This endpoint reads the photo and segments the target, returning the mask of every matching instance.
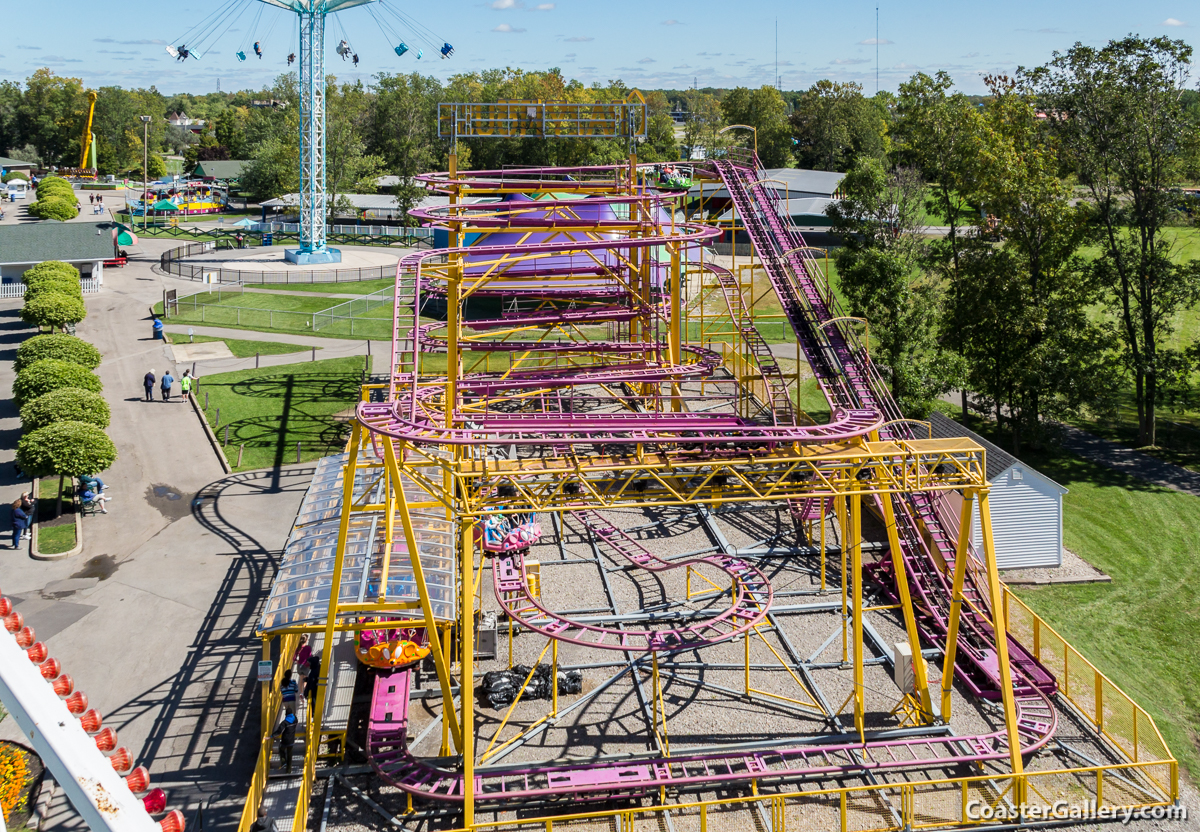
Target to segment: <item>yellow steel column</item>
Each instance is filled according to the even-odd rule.
[[[302,829],[307,827],[308,796],[313,781],[328,685],[329,669],[333,654],[341,580],[353,500],[353,489],[363,431],[362,426],[356,421],[353,426],[348,449],[348,460],[343,469],[343,484],[341,514],[331,581],[329,606],[327,611],[321,657],[317,691],[308,721],[302,786],[293,821],[292,829]]]
[[[953,685],[958,633],[963,599],[962,593],[971,526],[973,505],[976,495],[976,489],[965,489],[959,524],[959,537],[956,547],[955,562],[951,606],[943,665],[941,715],[943,721],[949,725],[951,715],[951,696]]]
[[[463,805],[464,811],[463,826],[468,830],[474,827],[474,793],[475,745],[473,711],[473,673],[474,559],[473,518],[463,516],[459,521],[459,529],[461,572],[460,645],[461,653],[460,686],[463,771]]]
[[[820,501],[820,570],[821,590],[824,594],[826,587],[826,498],[821,496]]]
[[[848,600],[849,580],[847,566],[848,548],[847,544],[848,530],[846,503],[846,497],[840,494],[835,497],[835,512],[839,528],[839,538],[841,561],[841,620],[842,642],[842,664],[848,662]]]
[[[381,436],[385,454],[385,461],[396,499],[396,511],[400,516],[407,552],[412,566],[420,604],[442,695],[444,720],[447,724],[456,748],[462,748],[462,735],[455,712],[451,687],[451,670],[447,655],[443,651],[434,617],[421,561],[410,512],[399,469],[398,460],[393,441],[390,437]]]
[[[860,736],[860,741],[865,741],[865,704],[863,640],[863,611],[861,525],[862,496],[856,491],[849,496],[849,515],[851,558],[851,569],[854,585],[853,618],[854,662],[854,679],[855,727]]]
[[[1023,764],[1020,751],[1020,738],[1018,730],[1007,640],[1007,634],[1002,615],[1001,585],[999,580],[991,526],[988,490],[982,489],[979,493],[979,507],[982,537],[989,588],[989,596],[993,621],[995,643],[997,654],[1001,694],[1004,708],[1011,763],[1013,775],[1023,775]],[[1017,781],[1019,805],[1023,804],[1024,780],[1019,777]]]
[[[881,501],[895,576],[900,598],[909,645],[912,652],[916,689],[923,715],[927,719],[933,715],[925,664],[921,651],[920,641],[908,584],[905,565],[898,533],[892,494],[883,494]]]

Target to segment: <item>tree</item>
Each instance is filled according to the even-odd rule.
[[[43,294],[54,293],[82,299],[81,282],[77,279],[73,282],[66,278],[56,274],[53,279],[41,281],[32,285],[27,285],[24,297],[26,304]]]
[[[52,359],[67,361],[92,370],[99,366],[102,358],[97,348],[80,338],[70,335],[54,333],[34,336],[25,341],[18,347],[13,369],[18,373],[26,367],[41,360]]]
[[[836,257],[839,280],[853,315],[868,319],[874,357],[890,377],[892,393],[904,413],[918,416],[928,411],[934,398],[950,389],[961,375],[960,364],[942,349],[936,337],[940,295],[938,284],[923,279],[918,268],[923,252],[920,221],[925,186],[918,173],[910,168],[886,169],[880,160],[863,156],[842,182],[843,199],[826,209],[843,244]]]
[[[19,161],[28,162],[40,167],[43,163],[42,159],[36,148],[31,144],[27,144],[22,147],[8,150],[9,157]]]
[[[371,194],[378,190],[377,181],[384,171],[384,159],[380,156],[368,153],[364,139],[370,108],[370,99],[361,82],[339,85],[334,80],[327,88],[326,101],[328,112],[326,135],[326,171],[330,218],[338,206],[338,194],[355,193]]]
[[[849,170],[857,158],[864,155],[882,158],[888,151],[887,123],[879,107],[864,97],[859,84],[820,80],[800,96],[790,119],[795,144],[794,151],[798,164],[804,168],[834,171]]]
[[[40,198],[29,205],[27,209],[29,214],[43,220],[53,220],[63,222],[71,220],[78,216],[78,208],[75,202],[58,197]]]
[[[16,457],[21,469],[36,478],[56,474],[60,477],[56,513],[61,514],[63,482],[67,476],[74,477],[97,474],[109,468],[118,456],[115,446],[100,427],[78,421],[65,421],[49,425],[24,435],[18,442]]]
[[[73,166],[78,164],[79,138],[85,121],[88,104],[81,79],[58,77],[48,68],[40,68],[25,81],[26,88],[17,109],[18,122],[21,126],[22,141],[33,145],[46,163],[60,163]]]
[[[86,318],[87,310],[82,298],[58,292],[43,292],[26,302],[21,309],[20,316],[28,324],[40,327],[44,326],[53,329],[61,329],[70,324],[76,324]]]
[[[759,158],[765,168],[786,168],[792,161],[791,147],[792,141],[791,130],[788,120],[787,105],[779,91],[770,85],[753,90],[741,86],[728,93],[721,101],[721,110],[725,121],[730,124],[744,124],[756,128],[756,138]]]
[[[72,362],[56,359],[44,359],[28,366],[19,373],[13,383],[13,398],[18,407],[50,392],[62,388],[77,388],[97,393],[102,392],[103,386],[99,378],[88,369]]]
[[[80,278],[80,273],[74,266],[62,261],[47,260],[37,264],[26,271],[22,277],[23,281],[30,286],[44,282],[67,281],[73,280],[77,283]]]
[[[699,150],[704,150],[710,157],[733,140],[727,135],[721,135],[720,131],[725,125],[719,100],[713,95],[703,92],[692,92],[687,99],[687,119],[684,126],[684,142],[689,159]]]
[[[383,73],[376,77],[374,88],[375,98],[366,126],[367,145],[371,152],[383,158],[387,170],[398,176],[400,181],[395,191],[400,211],[406,213],[425,195],[425,189],[415,182],[415,175],[431,169],[438,157],[437,115],[435,106],[442,87],[436,79],[413,73],[409,75],[394,75]]]
[[[970,208],[969,195],[976,184],[979,135],[982,128],[978,111],[962,93],[949,94],[953,82],[949,75],[939,71],[934,78],[920,72],[901,86],[896,105],[897,118],[893,130],[895,155],[917,168],[928,183],[928,212],[942,218],[948,228],[945,237],[931,240],[927,248],[928,267],[946,281],[951,292],[964,292],[964,283],[958,279],[964,243],[963,214]],[[959,330],[950,329],[948,341],[958,353],[965,356],[965,338]],[[969,418],[968,394],[965,386],[961,392],[964,419]],[[972,296],[965,294],[957,300],[962,301]]]
[[[674,162],[680,159],[678,142],[675,137],[674,122],[671,116],[671,105],[665,94],[659,90],[646,94],[647,114],[647,138],[639,145],[638,152],[639,161],[652,162]]]
[[[1176,264],[1171,259],[1171,243],[1162,232],[1179,207],[1179,196],[1173,189],[1196,156],[1196,126],[1182,106],[1193,49],[1183,41],[1130,37],[1098,48],[1077,44],[1065,54],[1056,53],[1048,65],[1019,74],[1022,81],[1048,111],[1049,128],[1058,139],[1061,157],[1088,191],[1095,242],[1102,254],[1092,262],[1091,275],[1104,289],[1115,321],[1114,330],[1124,347],[1126,366],[1133,376],[1141,445],[1156,443],[1156,408],[1164,396],[1163,379],[1180,360],[1180,354],[1162,345],[1173,329],[1174,316],[1200,299],[1200,263]]]
[[[36,398],[24,405],[20,411],[22,427],[25,432],[33,432],[56,422],[74,421],[92,424],[102,429],[110,425],[111,413],[108,404],[100,394],[83,389],[64,387],[52,391]]]

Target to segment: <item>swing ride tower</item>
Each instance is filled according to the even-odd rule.
[[[300,148],[299,190],[300,194],[300,248],[285,250],[285,259],[300,265],[336,263],[341,261],[340,251],[327,246],[326,231],[327,202],[325,159],[325,85],[324,38],[327,14],[370,3],[375,0],[262,0],[262,2],[292,11],[299,16]]]

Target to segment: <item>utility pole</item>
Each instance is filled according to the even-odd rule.
[[[781,91],[781,81],[779,73],[778,32],[778,20],[776,17],[775,22],[775,70],[777,82],[777,89]]]
[[[879,53],[880,44],[879,31],[879,7],[877,3],[876,8],[876,36],[875,40],[876,52],[876,95],[878,95],[880,90],[880,83],[879,79],[880,75],[879,66],[880,68]]]
[[[148,227],[148,126],[151,120],[151,116],[139,116],[144,126],[143,157],[143,230],[146,234]]]

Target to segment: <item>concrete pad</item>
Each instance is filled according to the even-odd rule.
[[[171,344],[171,350],[176,363],[185,363],[202,360],[213,359],[234,358],[233,354],[224,341],[194,343],[188,342]]]

